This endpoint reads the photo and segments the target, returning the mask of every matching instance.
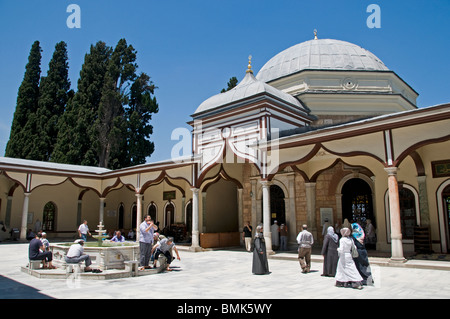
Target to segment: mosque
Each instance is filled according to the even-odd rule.
[[[50,238],[73,237],[80,223],[86,219],[92,230],[101,220],[107,229],[135,229],[147,213],[159,222],[160,228],[175,233],[181,241],[186,240],[193,251],[208,247],[242,245],[242,229],[247,221],[255,228],[262,222],[268,251],[273,252],[270,227],[274,220],[287,225],[289,246],[296,247],[295,239],[303,224],[307,224],[318,244],[323,239],[322,228],[326,220],[337,227],[348,221],[358,222],[365,227],[372,223],[377,232],[371,243],[377,251],[390,253],[392,261],[402,262],[406,252],[425,251],[448,253],[450,249],[450,104],[418,108],[416,104],[418,93],[374,54],[355,44],[339,40],[316,38],[293,46],[273,56],[255,76],[251,64],[251,59],[238,85],[229,91],[212,96],[198,106],[191,116],[192,136],[192,156],[136,166],[117,170],[0,157],[0,219],[7,229],[18,228],[23,239],[27,231],[39,222]]]

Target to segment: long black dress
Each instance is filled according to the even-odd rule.
[[[364,244],[362,244],[357,240],[353,237],[352,238],[358,251],[358,257],[353,259],[355,263],[357,269],[363,279],[362,283],[365,285],[369,284],[369,285],[373,283],[373,280],[370,266],[368,258],[368,254]]]
[[[339,257],[337,249],[338,247],[338,243],[334,241],[330,235],[326,234],[325,236],[321,253],[324,257],[323,270],[323,276],[335,277],[336,273],[337,265]]]
[[[266,247],[264,238],[262,234],[256,237],[255,238],[254,243],[253,258],[252,273],[257,275],[270,274],[269,269],[267,256],[266,251]]]

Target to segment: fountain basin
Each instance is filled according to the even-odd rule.
[[[125,261],[135,261],[139,260],[140,253],[139,252],[139,243],[135,242],[124,242],[120,243],[110,242],[103,242],[102,246],[99,247],[97,242],[86,242],[84,246],[84,253],[90,256],[92,263],[92,267],[102,269],[100,270],[117,269],[125,269]],[[73,243],[57,243],[49,245],[53,255],[53,262],[57,267],[63,265],[65,262],[65,257],[70,247]]]

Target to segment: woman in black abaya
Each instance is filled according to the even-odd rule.
[[[253,258],[252,273],[259,275],[270,274],[269,269],[265,242],[263,232],[263,227],[257,225],[255,238],[254,243]]]

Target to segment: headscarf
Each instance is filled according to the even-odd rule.
[[[355,223],[353,223],[352,226],[352,231],[353,229],[352,236],[362,244],[364,244],[364,240],[365,236],[364,232],[362,228],[359,224]]]
[[[343,227],[345,228],[343,228],[340,230],[341,234],[343,237],[347,237],[351,235],[351,232],[349,228]]]
[[[331,226],[330,225],[327,229],[327,233],[334,241],[336,244],[338,241],[338,237],[334,230],[335,229]]]
[[[262,232],[261,234],[261,229],[263,229],[263,226],[262,225],[258,225],[256,228],[255,234],[255,238],[264,238],[264,236]]]

